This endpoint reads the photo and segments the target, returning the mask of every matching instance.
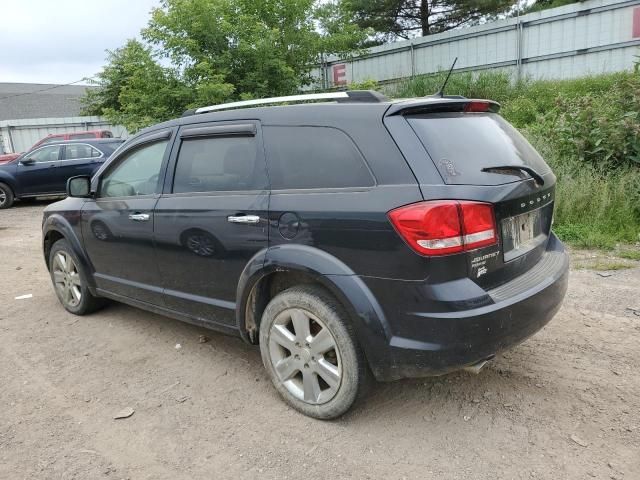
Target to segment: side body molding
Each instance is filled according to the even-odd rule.
[[[295,244],[273,246],[256,254],[248,263],[241,275],[237,289],[236,317],[239,330],[244,341],[250,341],[245,328],[247,305],[251,294],[258,282],[266,276],[278,272],[300,272],[311,276],[328,290],[345,306],[352,320],[363,349],[371,364],[376,357],[373,353],[377,350],[377,346],[388,345],[392,334],[382,308],[364,282],[348,266],[328,253],[313,247]]]

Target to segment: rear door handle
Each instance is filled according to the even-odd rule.
[[[150,217],[149,214],[143,213],[137,213],[135,214],[130,214],[128,218],[131,220],[141,222],[148,221]]]
[[[256,215],[243,215],[239,216],[229,216],[228,218],[228,222],[232,223],[245,224],[258,224],[260,221],[260,217]]]

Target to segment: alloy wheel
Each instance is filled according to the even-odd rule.
[[[58,291],[63,302],[70,307],[77,307],[82,299],[81,280],[77,266],[71,256],[66,251],[58,251],[55,255],[53,263],[53,277],[55,286]]]
[[[342,364],[338,347],[333,335],[321,320],[306,310],[293,308],[282,311],[275,319],[269,333],[269,355],[277,377],[284,387],[296,398],[310,404],[322,404],[328,402],[337,394],[341,384],[342,374]]]
[[[0,207],[4,205],[7,199],[7,195],[4,189],[0,188]]]

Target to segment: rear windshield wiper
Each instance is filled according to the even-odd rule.
[[[544,186],[544,181],[543,177],[532,168],[526,166],[512,165],[505,165],[503,166],[496,166],[483,168],[481,171],[491,173],[497,173],[504,172],[510,170],[518,170],[523,171],[529,174],[539,186]]]

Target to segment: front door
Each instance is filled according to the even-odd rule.
[[[240,275],[250,258],[268,245],[267,217],[269,196],[266,169],[259,125],[255,120],[230,123],[213,123],[181,127],[170,163],[163,193],[155,207],[155,235],[158,263],[165,290],[165,305],[170,308],[206,322],[223,326],[235,326],[236,289]]]
[[[168,157],[171,130],[165,130],[144,136],[118,155],[97,178],[97,191],[95,200],[86,201],[82,211],[82,230],[85,247],[95,271],[95,279],[98,288],[111,293],[162,306],[162,291],[153,243],[154,207],[159,197],[164,171]]]
[[[57,172],[62,146],[58,145],[52,145],[39,148],[25,155],[19,161],[16,174],[20,187],[20,195],[32,195],[39,194],[60,193],[65,191],[65,187],[60,188],[57,181]]]

